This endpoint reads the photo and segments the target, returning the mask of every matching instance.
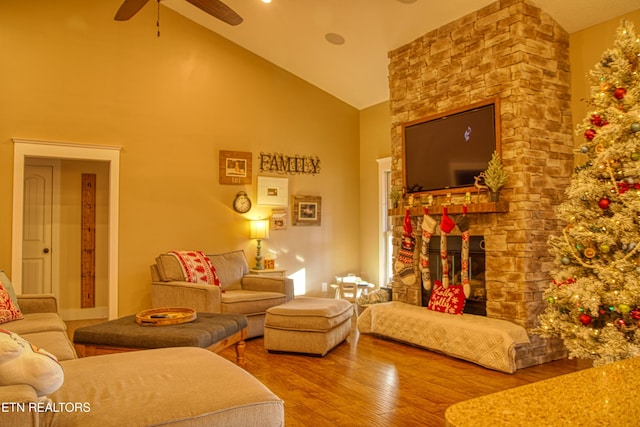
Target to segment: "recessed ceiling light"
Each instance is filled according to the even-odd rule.
[[[345,41],[344,37],[338,34],[334,33],[328,33],[325,35],[325,39],[330,43],[336,45],[341,45],[345,43]]]
[[[415,3],[418,0],[398,0],[399,2],[407,4]]]
[[[271,0],[261,0],[262,2],[267,4],[271,3]]]

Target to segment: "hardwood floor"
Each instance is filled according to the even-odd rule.
[[[269,353],[263,348],[263,338],[248,340],[246,348],[246,369],[285,401],[285,426],[443,426],[445,409],[457,402],[583,369],[589,367],[589,362],[565,359],[517,371],[514,375],[486,369],[474,364],[425,350],[359,333],[354,329],[348,339],[323,358],[293,354]],[[236,357],[232,349],[227,349],[219,354],[231,361]]]
[[[453,403],[588,368],[591,362],[565,359],[520,370],[513,375],[487,369],[474,364],[422,349],[356,332],[355,319],[351,335],[325,357],[308,356],[295,354],[269,353],[264,349],[262,337],[246,341],[246,370],[257,378],[285,402],[285,426],[341,426],[444,426],[444,411]],[[70,337],[75,328],[103,320],[67,322]],[[235,363],[235,350],[229,347],[218,354]]]

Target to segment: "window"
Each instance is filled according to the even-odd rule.
[[[379,185],[379,203],[380,207],[379,222],[379,285],[384,286],[391,284],[393,275],[393,250],[392,245],[393,231],[392,218],[388,215],[389,203],[389,194],[392,187],[391,174],[391,157],[378,159]]]

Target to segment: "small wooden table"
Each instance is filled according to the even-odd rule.
[[[251,274],[257,274],[266,276],[281,277],[286,277],[286,274],[287,270],[285,269],[263,269],[259,270],[254,268],[249,270]]]
[[[246,316],[238,314],[197,313],[197,318],[191,322],[172,325],[154,326],[142,326],[136,323],[136,316],[132,315],[121,318],[76,329],[73,338],[75,348],[79,357],[99,355],[156,348],[173,347],[201,347],[216,353],[235,344],[237,365],[245,366],[244,350],[247,333],[247,321]]]

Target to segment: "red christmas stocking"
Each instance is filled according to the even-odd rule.
[[[442,285],[445,289],[448,288],[449,282],[449,268],[447,246],[447,234],[451,232],[456,225],[454,221],[448,216],[447,212],[447,208],[445,205],[443,208],[443,213],[440,225],[441,235],[440,253],[442,268]]]

